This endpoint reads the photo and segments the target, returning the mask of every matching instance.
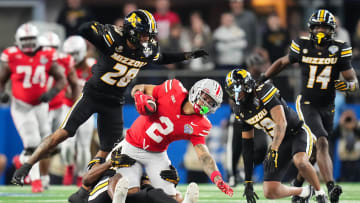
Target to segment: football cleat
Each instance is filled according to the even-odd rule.
[[[337,203],[339,202],[339,198],[342,192],[342,190],[341,186],[337,185],[336,185],[329,191],[328,195],[329,193],[330,202],[333,203]]]
[[[193,182],[191,183],[190,183],[185,194],[185,197],[183,203],[196,203],[198,201],[199,195],[199,189],[198,185],[194,182]]]
[[[63,179],[63,185],[71,185],[73,184],[73,180],[74,166],[72,165],[68,165],[70,166],[66,166],[65,173]]]
[[[316,199],[317,203],[328,203],[328,200],[325,194],[320,195],[316,196]]]
[[[44,189],[42,185],[42,183],[40,179],[36,180],[35,180],[31,182],[32,188],[32,192],[35,193],[40,193],[44,191]]]
[[[121,177],[123,178],[119,179],[115,187],[115,191],[113,197],[113,203],[125,203],[126,198],[129,186],[129,182],[127,178],[125,177]]]
[[[234,176],[230,176],[229,179],[228,183],[230,187],[236,187],[237,183],[236,177]]]

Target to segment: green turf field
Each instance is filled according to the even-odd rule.
[[[47,191],[43,193],[39,194],[32,194],[30,186],[19,187],[17,186],[0,186],[0,203],[60,203],[67,202],[67,197],[78,189],[73,186],[53,186]],[[206,184],[204,185],[200,185],[200,197],[198,202],[221,203],[235,203],[246,202],[242,196],[243,190],[243,186],[236,186],[234,196],[231,198],[227,196],[218,190],[215,185]],[[341,202],[354,202],[360,202],[360,183],[342,183],[342,185],[344,192],[341,197]],[[279,200],[265,200],[262,193],[262,184],[255,185],[255,189],[260,198],[259,202],[290,202],[290,198]],[[186,190],[186,185],[179,185],[178,189],[184,194]]]

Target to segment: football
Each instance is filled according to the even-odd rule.
[[[148,102],[147,103],[153,108],[153,111],[151,111],[145,104],[145,110],[147,115],[151,115],[155,113],[157,111],[157,107],[156,102],[150,99],[146,101]]]

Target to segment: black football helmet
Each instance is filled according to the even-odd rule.
[[[317,44],[321,46],[328,44],[328,43],[334,39],[335,32],[336,26],[336,22],[335,17],[332,13],[327,10],[323,9],[319,9],[309,17],[308,26],[310,34],[310,38]],[[324,33],[320,32],[316,33],[314,31],[314,27],[318,25],[322,25],[327,26],[331,29],[329,33]]]
[[[244,102],[248,94],[252,93],[256,85],[256,81],[254,80],[249,72],[244,69],[234,69],[227,74],[225,83],[226,83],[225,89],[229,96],[235,100],[236,104],[240,104],[240,102]],[[239,97],[241,92],[245,92],[245,96],[243,97],[239,100]]]
[[[146,35],[150,36],[149,42],[154,41],[158,31],[157,32],[157,27],[155,19],[151,13],[145,10],[139,9],[129,13],[125,18],[124,25],[124,33],[126,37],[134,46],[138,48],[141,46],[140,41],[141,36]]]

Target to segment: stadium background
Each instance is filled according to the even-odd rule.
[[[328,9],[340,18],[345,29],[354,37],[357,23],[360,18],[360,0],[263,0],[244,0],[245,8],[254,11],[258,19],[257,25],[260,29],[264,26],[267,16],[274,11],[280,16],[281,24],[289,30],[296,27],[291,20],[293,13],[299,13],[301,21],[300,28],[306,30],[307,17],[317,8],[324,8]],[[0,50],[13,45],[16,28],[24,22],[31,21],[41,25],[42,29],[53,28],[60,10],[64,6],[64,1],[56,0],[0,0],[0,31],[1,35]],[[170,9],[178,14],[184,27],[189,26],[189,14],[194,11],[200,11],[204,20],[210,27],[213,32],[220,24],[220,14],[229,11],[229,2],[225,0],[188,0],[176,1],[172,0]],[[8,183],[13,171],[11,160],[14,155],[20,153],[22,149],[21,141],[14,127],[10,114],[8,105],[2,104],[0,108],[0,153],[6,154],[8,161],[6,170],[0,178],[0,184]],[[145,70],[140,73],[138,78],[134,83],[146,81],[157,83],[165,79],[174,77],[190,81],[194,81],[202,77],[210,77],[222,82],[226,71],[215,68],[214,70],[197,72],[186,70],[186,63],[181,69],[169,70],[163,67],[153,67],[155,70]],[[216,114],[208,116],[215,127],[209,141],[209,145],[212,153],[223,171],[224,157],[224,135],[222,128],[230,113],[230,109],[225,95],[225,102]],[[89,8],[97,21],[104,23],[113,23],[115,19],[121,17],[122,8],[125,2],[120,0],[83,0],[83,5]],[[277,77],[279,83],[277,85],[292,107],[299,90],[300,81],[296,69],[289,68]],[[186,179],[186,170],[181,166],[187,143],[180,140],[169,147],[169,155],[174,164],[179,170],[182,182]],[[124,109],[125,128],[129,127],[138,114],[132,104],[132,100],[128,99]],[[350,108],[354,110],[360,119],[360,98],[357,94],[346,97],[344,109]],[[147,9],[153,13],[155,0],[141,1],[142,0],[133,1],[141,8]],[[336,179],[340,174],[340,162],[335,152],[334,173]],[[255,174],[257,182],[262,180],[262,168],[258,167]],[[358,74],[360,68],[355,61],[354,67]],[[184,84],[187,88],[191,87],[191,82]],[[65,34],[59,31],[60,36],[64,38]]]

